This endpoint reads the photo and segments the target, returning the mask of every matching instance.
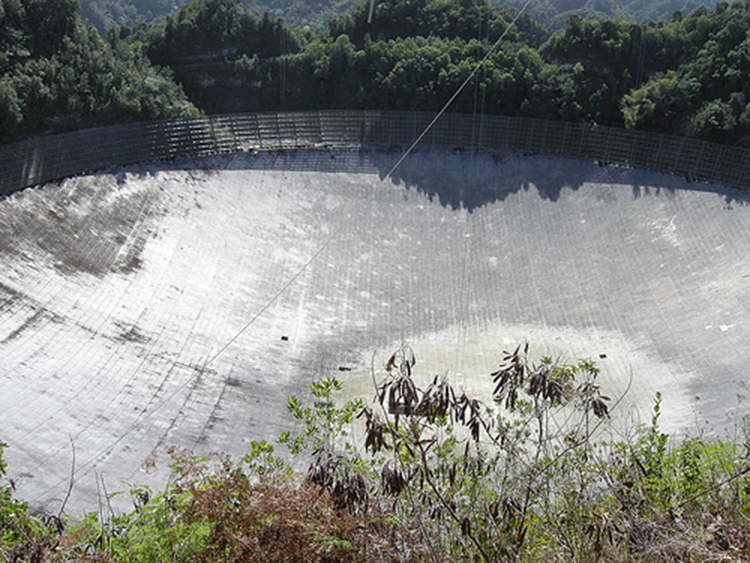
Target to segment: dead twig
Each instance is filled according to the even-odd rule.
[[[70,445],[71,443],[72,457],[70,475],[70,477],[67,491],[57,516],[58,519],[62,517],[66,505],[69,499],[73,489],[75,482],[76,456],[76,452],[74,443],[73,439],[71,435],[69,435]]]

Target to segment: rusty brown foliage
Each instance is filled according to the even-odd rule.
[[[342,495],[341,490],[349,481],[320,482],[320,476],[309,476],[300,482],[259,479],[245,473],[224,457],[210,469],[207,464],[193,461],[188,453],[172,452],[180,459],[179,478],[174,490],[175,496],[187,493],[188,501],[176,507],[184,521],[191,523],[211,522],[212,528],[201,556],[201,561],[284,562],[320,562],[357,561],[362,562],[405,561],[411,562],[434,561],[435,555],[427,556],[427,549],[417,541],[404,546],[409,536],[408,526],[397,525],[376,505],[364,507],[361,501],[366,483],[361,475],[350,476],[353,491]],[[355,504],[360,509],[351,510]]]

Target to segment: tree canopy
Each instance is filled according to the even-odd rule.
[[[154,67],[146,54],[144,45],[138,42],[123,42],[113,35],[105,41],[94,28],[87,27],[76,13],[78,6],[76,0],[0,0],[0,126],[0,141],[9,141],[30,134],[117,121],[145,120],[186,115],[197,111],[188,100],[181,88],[172,79],[169,70]]]
[[[6,140],[34,132],[97,123],[188,115],[199,110],[210,113],[303,109],[416,109],[432,111],[442,108],[482,60],[484,64],[449,110],[586,122],[698,137],[729,144],[750,145],[750,33],[750,3],[718,3],[713,10],[701,7],[663,23],[626,21],[617,19],[590,20],[573,14],[558,33],[511,7],[493,7],[484,0],[380,0],[370,18],[370,2],[361,2],[317,34],[292,28],[269,14],[257,14],[236,0],[196,0],[154,23],[110,30],[104,39],[78,17],[76,0],[0,0],[0,119]],[[571,11],[582,4],[569,1]]]
[[[527,11],[533,19],[554,30],[562,30],[571,14],[590,20],[616,19],[640,22],[654,21],[669,22],[676,13],[687,15],[700,6],[705,6],[712,9],[719,0],[536,0],[527,6]],[[176,11],[186,4],[188,0],[81,0],[81,15],[102,33],[112,26],[133,26],[143,23],[149,23]],[[289,26],[308,29],[317,32],[323,30],[329,20],[348,12],[357,4],[357,0],[242,0],[242,5],[254,12],[263,13],[267,12],[274,18],[283,18]],[[492,6],[518,9],[525,5],[525,0],[491,0]]]
[[[564,27],[571,16],[577,16],[587,20],[607,20],[616,19],[622,21],[647,22],[668,22],[674,18],[689,14],[700,7],[713,8],[719,0],[535,0],[527,8],[532,17],[555,30],[560,30]],[[518,7],[525,5],[525,0],[507,0],[508,4]]]

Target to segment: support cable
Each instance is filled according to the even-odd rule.
[[[196,381],[199,376],[241,336],[245,332],[254,324],[261,315],[271,307],[286,291],[319,257],[331,244],[345,225],[341,225],[328,239],[266,303],[260,310],[215,353],[205,361],[198,373],[186,380],[160,402],[144,412],[117,437],[113,440],[109,444],[78,467],[77,475],[70,475],[70,489],[82,477],[83,471],[93,465],[103,456],[109,453],[125,438],[140,427],[142,423],[171,401],[188,386]],[[59,487],[67,478],[57,483],[54,487]],[[40,493],[34,500],[41,498]]]
[[[142,423],[165,405],[173,400],[176,395],[193,382],[201,374],[241,336],[285,292],[329,246],[341,229],[340,227],[333,234],[307,261],[235,335],[231,338],[213,355],[206,360],[198,375],[190,378],[154,407],[146,411],[119,436],[98,453],[93,455],[89,460],[82,465],[81,469],[91,466],[104,455],[109,452],[128,435],[138,428]],[[482,67],[529,5],[531,0],[527,1],[483,58],[424,130],[387,174],[385,178],[389,177],[424,137]],[[281,74],[282,90],[281,104],[283,104],[283,86],[285,79],[285,71],[282,66]],[[71,487],[81,477],[71,476]],[[282,50],[284,47],[283,38],[280,38]]]
[[[497,40],[464,81],[458,88],[447,102],[407,150],[385,176],[384,180],[389,178],[393,173],[426,135],[481,68],[497,48],[511,28],[525,11],[531,2],[531,0],[527,0],[526,2]]]

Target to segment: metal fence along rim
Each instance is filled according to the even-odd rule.
[[[195,156],[199,157],[247,151],[319,147],[356,147],[398,150],[410,146],[434,117],[426,112],[331,110],[325,111],[237,114],[116,125],[36,138],[0,147],[0,195],[7,195],[28,187],[113,167]],[[704,181],[732,188],[747,189],[750,185],[750,150],[692,139],[601,126],[526,118],[445,113],[420,142],[420,148],[479,150],[486,152],[513,152],[579,159],[685,177],[689,181]]]

